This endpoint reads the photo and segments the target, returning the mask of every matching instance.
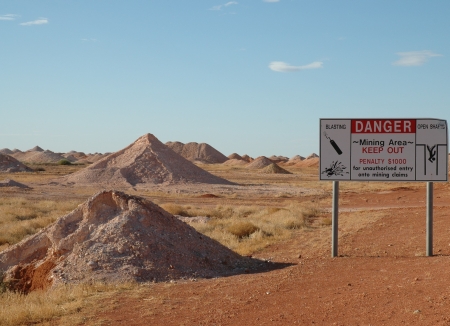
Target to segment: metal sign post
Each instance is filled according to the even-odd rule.
[[[427,182],[427,207],[426,228],[426,255],[429,256],[433,256],[433,182]]]
[[[337,257],[338,255],[338,226],[339,204],[339,181],[333,181],[333,191],[332,212],[332,257]]]
[[[433,256],[433,181],[448,181],[448,129],[446,120],[429,118],[413,119],[390,119],[320,119],[320,180],[326,180],[333,181],[332,224],[332,257],[338,257],[338,213],[339,181],[423,181],[427,182],[427,211],[426,256]]]

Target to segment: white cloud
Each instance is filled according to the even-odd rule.
[[[396,54],[400,56],[400,59],[394,62],[393,61],[393,65],[402,66],[420,66],[424,64],[429,58],[434,57],[442,56],[441,54],[437,54],[430,51],[425,50],[423,51],[400,52]]]
[[[8,14],[4,15],[0,15],[0,20],[6,20],[8,21],[15,20],[18,15],[12,14]]]
[[[293,66],[288,64],[284,62],[276,61],[274,61],[269,64],[269,68],[274,71],[281,72],[295,72],[308,69],[315,69],[322,68],[323,66],[323,62],[318,61],[310,63],[310,64],[302,66]]]
[[[46,18],[39,18],[39,19],[32,21],[21,23],[19,24],[23,26],[39,25],[46,24],[48,23],[48,19]]]
[[[270,3],[275,3],[281,1],[279,0],[263,0],[263,2]]]
[[[214,6],[208,10],[216,10],[214,11],[220,10],[224,7],[227,7],[231,5],[236,5],[239,3],[235,1],[231,1],[226,3],[225,4]]]

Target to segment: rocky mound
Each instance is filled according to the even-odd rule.
[[[291,157],[288,162],[299,162],[304,160],[306,158],[299,155],[294,155],[296,156]]]
[[[180,155],[184,157],[182,153],[183,153],[183,149],[185,144],[181,142],[177,141],[172,142],[168,141],[170,142],[166,142],[165,145],[172,149],[175,152]],[[185,158],[189,159],[186,157],[185,157]]]
[[[75,158],[77,160],[83,159],[87,157],[86,153],[74,151],[73,150],[71,151],[66,153],[62,155],[62,156],[66,158],[71,157]]]
[[[228,158],[224,155],[208,144],[204,143],[199,144],[195,142],[191,142],[186,144],[179,142],[168,142],[165,144],[175,152],[188,160],[192,162],[198,162],[210,164],[219,163],[224,163]]]
[[[253,158],[246,154],[245,153],[242,157],[242,159],[250,163],[251,162],[254,160]]]
[[[308,159],[306,159],[302,161],[295,164],[294,166],[299,167],[318,167],[319,165],[319,157],[313,157]]]
[[[305,158],[307,159],[318,158],[319,156],[315,153],[314,153],[310,154],[310,155]]]
[[[64,157],[58,154],[48,150],[43,151],[27,152],[25,158],[24,156],[21,160],[25,162],[34,163],[56,163],[61,160],[65,158]]]
[[[44,149],[40,148],[42,147],[37,146],[33,147],[34,148],[28,150],[28,152],[36,151],[39,152],[44,152]]]
[[[242,156],[240,156],[240,155],[236,153],[233,153],[229,155],[228,158],[228,159],[232,160],[231,159],[243,160]]]
[[[260,156],[247,165],[246,168],[253,169],[260,169],[270,165],[273,163],[271,160],[264,156]]]
[[[272,174],[293,174],[279,166],[275,163],[273,163],[260,170],[261,173]]]
[[[292,157],[284,164],[289,166],[294,165],[306,159],[304,158],[306,157],[303,157],[299,155],[296,155]]]
[[[163,281],[171,279],[199,277],[212,277],[235,273],[251,260],[240,256],[217,242],[199,233],[194,229],[153,203],[140,197],[130,196],[118,191],[103,191],[98,193],[70,213],[62,217],[36,234],[7,249],[0,254],[0,270],[6,271],[4,281],[9,282],[11,288],[25,293],[59,284],[98,281],[107,282],[144,281]]]
[[[109,186],[132,186],[150,184],[177,184],[196,183],[219,184],[234,184],[226,180],[213,175],[206,171],[198,167],[189,161],[177,154],[168,147],[160,142],[156,137],[150,134],[146,134],[127,147],[115,153],[111,154],[82,170],[68,176],[62,178],[63,181],[85,184],[106,184]]]
[[[70,162],[73,163],[77,162],[78,160],[75,156],[71,155],[64,155],[63,157]]]
[[[0,153],[0,172],[32,172],[33,170],[20,162],[18,160],[11,156],[4,154]]]
[[[10,155],[14,153],[13,151],[7,148],[4,148],[0,150],[0,153],[8,155]]]
[[[24,189],[31,188],[26,185],[15,181],[11,179],[5,179],[7,180],[0,181],[0,187],[15,187]]]
[[[280,156],[272,155],[272,156],[268,158],[274,163],[284,163],[288,161],[289,159],[289,158],[284,156]]]

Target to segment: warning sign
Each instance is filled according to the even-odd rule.
[[[448,171],[448,132],[446,120],[430,119],[320,119],[320,180],[387,181],[447,181]]]

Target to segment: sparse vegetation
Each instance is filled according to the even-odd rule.
[[[72,164],[69,160],[65,159],[62,159],[58,161],[57,164],[60,165],[72,165]]]
[[[25,199],[26,198],[0,198],[0,228],[2,231],[0,235],[0,250],[2,245],[11,245],[18,242],[28,235],[36,233],[40,229],[48,225],[54,221],[59,217],[69,212],[77,206],[78,202],[70,200],[56,201],[43,200],[41,201]]]
[[[167,204],[162,204],[161,207],[166,211],[174,215],[178,215],[186,217],[190,217],[191,216],[183,206],[170,203],[165,203]]]
[[[136,289],[138,285],[134,283],[108,284],[98,283],[96,284],[85,284],[61,286],[46,292],[38,291],[25,295],[8,291],[0,292],[0,325],[4,326],[27,325],[32,325],[45,322],[49,322],[64,315],[79,312],[82,308],[86,306],[86,300],[104,298],[119,292]]]
[[[247,237],[248,237],[255,232],[259,230],[259,228],[252,223],[250,222],[240,221],[230,225],[226,230],[228,232],[234,235],[240,239]]]
[[[306,227],[310,224],[312,217],[321,214],[321,210],[314,206],[307,204],[291,204],[284,208],[277,207],[251,206],[224,206],[220,205],[212,208],[204,207],[192,207],[189,209],[184,208],[188,216],[207,216],[212,218],[206,223],[189,223],[198,231],[220,242],[226,246],[241,254],[246,255],[251,254],[271,244],[288,238],[292,236],[292,231],[298,229]]]

